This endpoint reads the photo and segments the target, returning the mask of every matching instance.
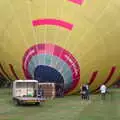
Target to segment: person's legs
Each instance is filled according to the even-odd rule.
[[[103,100],[103,93],[101,93],[101,100]]]
[[[85,94],[83,92],[82,94],[82,100],[86,99],[85,98]]]
[[[83,94],[81,94],[81,98],[83,101],[84,97]]]
[[[87,100],[89,100],[89,91],[87,91]]]
[[[88,100],[89,100],[89,91],[86,91],[85,94],[85,99]]]
[[[85,98],[86,100],[87,98],[87,93],[84,94]]]
[[[106,93],[103,93],[103,97],[105,101],[105,99]]]
[[[104,100],[105,100],[105,93],[101,93],[101,99]]]
[[[84,99],[86,99],[86,93],[84,93]]]

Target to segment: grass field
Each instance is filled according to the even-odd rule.
[[[36,106],[22,106],[18,107],[13,104],[11,98],[12,100],[11,91],[8,89],[0,89],[0,120],[120,120],[120,90],[116,89],[113,89],[112,92],[112,97],[111,95],[107,95],[107,99],[104,101],[101,100],[99,95],[91,95],[91,100],[89,101],[85,101],[81,100],[79,96],[75,95],[69,96],[67,96],[63,98],[57,98],[53,100],[50,100],[43,104],[44,105]]]

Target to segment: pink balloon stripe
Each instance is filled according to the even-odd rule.
[[[72,30],[73,26],[73,24],[71,24],[62,20],[50,19],[40,19],[36,20],[33,20],[32,23],[33,26],[46,25],[54,25],[63,27],[69,30]]]
[[[82,5],[84,1],[85,0],[67,0],[76,4]]]
[[[97,76],[98,72],[99,71],[94,71],[96,72],[93,72],[88,84],[89,85],[91,85],[95,80]]]

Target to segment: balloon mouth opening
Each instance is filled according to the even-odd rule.
[[[46,82],[60,84],[64,84],[64,79],[60,72],[56,70],[56,69],[49,66],[43,65],[39,65],[35,68],[34,75],[34,79],[38,80],[40,82]]]

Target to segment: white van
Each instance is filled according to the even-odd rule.
[[[43,97],[38,97],[38,81],[36,80],[15,80],[13,83],[13,93],[12,91],[13,95],[13,100],[16,105],[27,104],[34,104],[39,105],[40,103],[45,101],[45,98]]]

